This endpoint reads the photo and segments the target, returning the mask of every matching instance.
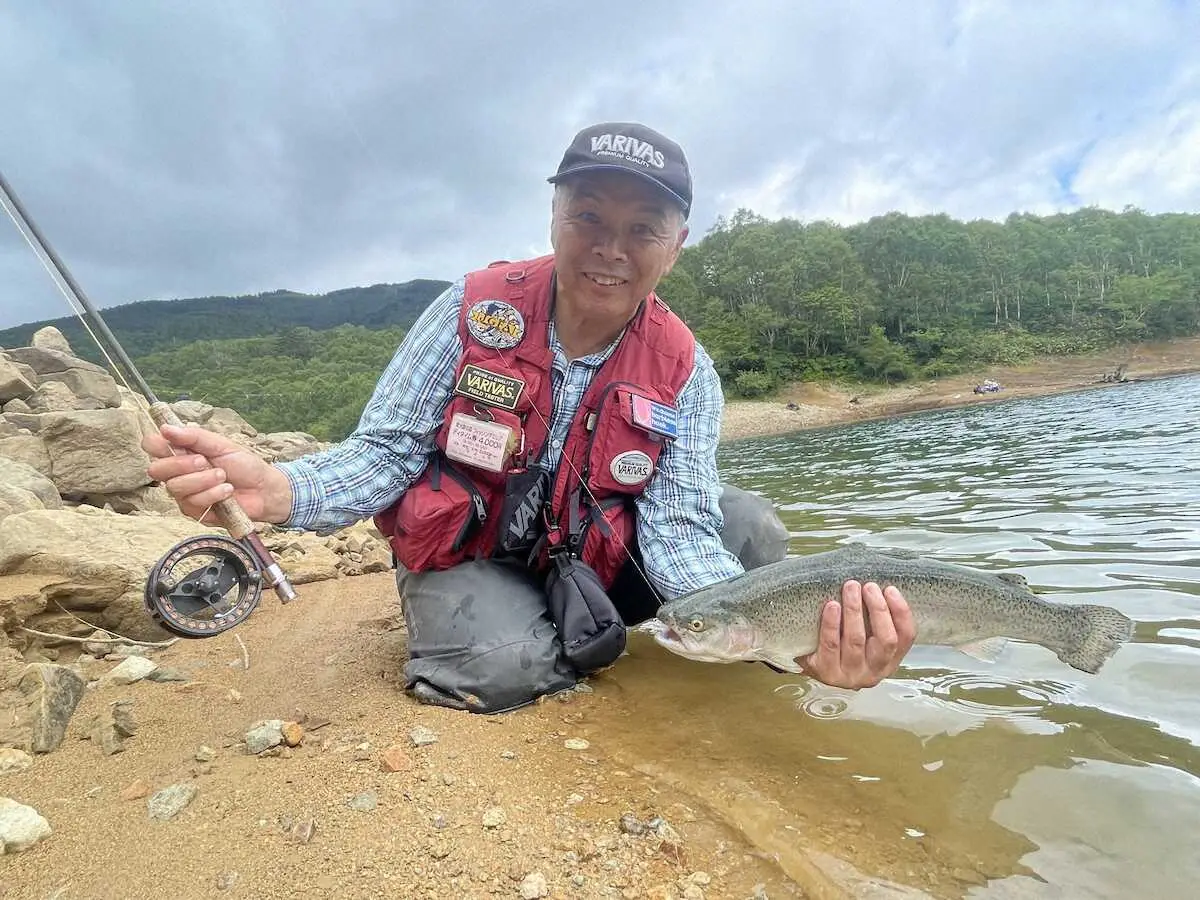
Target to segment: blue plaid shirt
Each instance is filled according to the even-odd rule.
[[[465,285],[460,279],[427,307],[396,351],[365,408],[357,429],[341,443],[327,450],[276,465],[290,480],[294,498],[291,516],[283,526],[326,533],[370,517],[396,501],[424,470],[452,393],[455,372],[462,350],[457,328]],[[715,461],[723,404],[721,387],[710,357],[697,342],[693,371],[678,398],[678,438],[664,446],[655,474],[637,502],[637,533],[646,576],[660,593],[669,598],[743,572],[739,560],[721,544],[720,483]],[[551,326],[553,410],[545,465],[557,467],[570,422],[595,373],[615,348],[616,342],[600,352],[568,362]]]

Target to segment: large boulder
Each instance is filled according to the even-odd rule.
[[[125,407],[95,410],[79,410],[44,414],[38,434],[44,443],[50,459],[50,477],[62,494],[112,493],[137,489],[151,483],[146,472],[150,459],[141,447],[142,433],[137,414]]]
[[[54,509],[61,508],[63,504],[59,493],[52,481],[32,466],[18,460],[0,456],[0,484],[25,490],[37,497],[43,507]]]
[[[35,389],[35,381],[29,378],[27,372],[23,367],[19,367],[8,357],[6,353],[0,352],[0,406],[14,399],[23,399],[29,397]]]

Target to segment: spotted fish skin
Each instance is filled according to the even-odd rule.
[[[659,644],[680,655],[709,662],[762,661],[786,671],[802,671],[795,659],[816,650],[821,613],[828,600],[840,600],[842,585],[847,579],[896,586],[907,601],[915,622],[917,644],[951,646],[978,658],[993,659],[1009,638],[1034,643],[1053,651],[1065,664],[1095,675],[1121,644],[1133,638],[1134,621],[1119,611],[1107,606],[1053,602],[1037,597],[1019,575],[989,573],[970,567],[927,558],[905,551],[875,549],[852,543],[828,552],[784,559],[666,602],[648,627]]]

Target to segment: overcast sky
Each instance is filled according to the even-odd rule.
[[[1132,204],[1152,212],[1200,209],[1200,1],[950,2],[920,0],[755,2],[611,0],[596,5],[553,2],[217,0],[189,4],[126,0],[33,0],[0,5],[0,169],[93,301],[101,308],[135,300],[251,293],[282,288],[311,292],[422,277],[450,279],[481,263],[548,252],[549,175],[576,129],[599,120],[640,120],[680,141],[691,159],[696,186],[691,242],[697,241],[717,216],[745,205],[764,215],[855,222],[891,210],[968,218]],[[6,216],[0,216],[0,327],[63,315],[70,309]]]

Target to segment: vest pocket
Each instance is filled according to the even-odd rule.
[[[588,479],[590,488],[600,494],[616,493],[639,494],[653,475],[662,447],[662,439],[636,424],[633,407],[635,394],[631,390],[619,388],[608,392],[599,405],[595,425],[588,447]],[[640,395],[646,399],[655,396],[647,392]]]
[[[407,568],[414,571],[448,568],[463,561],[471,552],[471,544],[488,518],[486,499],[467,477],[436,453],[421,479],[408,490],[400,501],[395,521],[397,558]]]

